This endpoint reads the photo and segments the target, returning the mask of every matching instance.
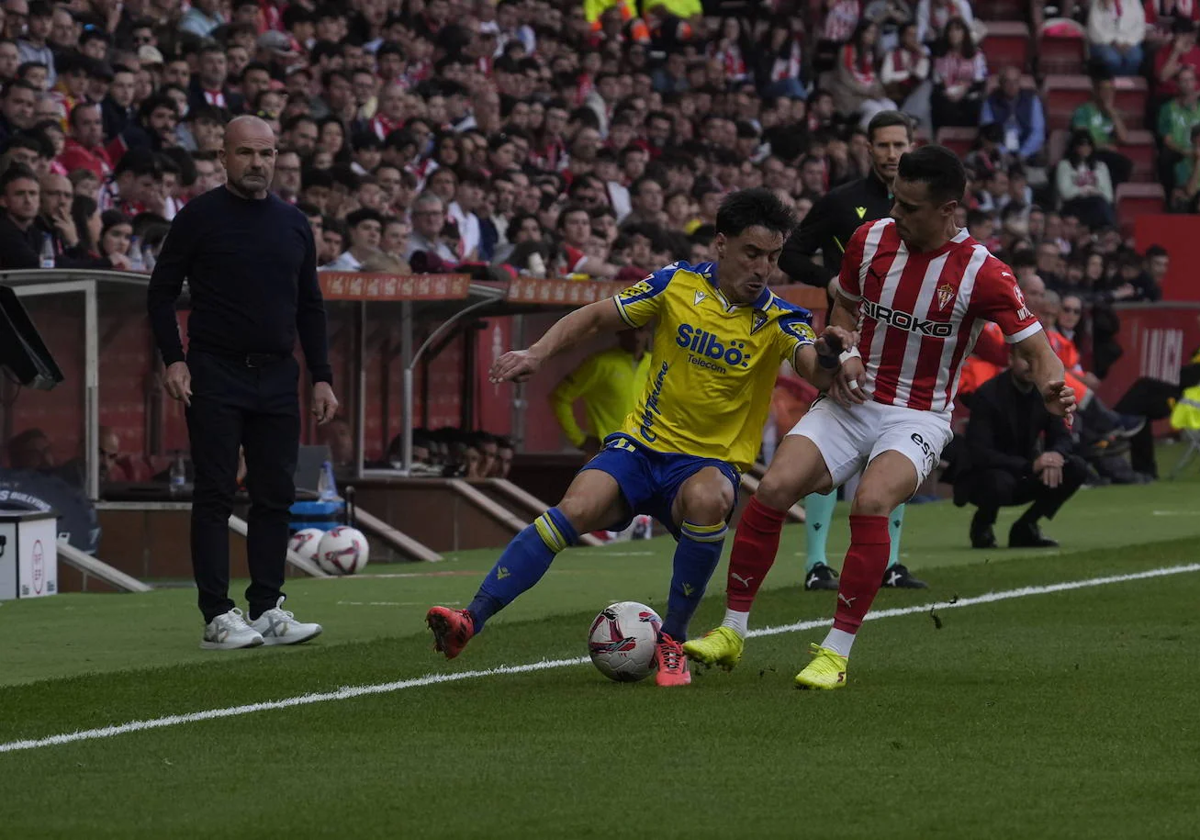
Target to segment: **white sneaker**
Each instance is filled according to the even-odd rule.
[[[230,650],[260,646],[264,643],[263,636],[246,622],[240,609],[234,608],[229,611],[216,617],[206,625],[200,648],[211,650]]]
[[[275,645],[298,644],[319,636],[323,629],[321,625],[314,623],[305,623],[296,621],[293,613],[282,609],[284,597],[280,597],[275,608],[263,612],[258,619],[250,621],[248,626],[261,635],[264,645]]]

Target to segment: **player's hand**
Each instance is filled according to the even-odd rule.
[[[330,384],[326,382],[319,382],[314,385],[311,400],[311,413],[316,418],[318,425],[323,425],[333,419],[336,414],[339,404]]]
[[[542,360],[531,349],[506,352],[492,366],[489,372],[489,381],[494,384],[508,381],[523,382],[536,373],[540,366]]]
[[[823,340],[834,355],[839,355],[846,350],[856,346],[858,341],[858,333],[834,326],[826,326],[822,333],[819,340]]]
[[[840,405],[847,408],[865,403],[867,399],[863,389],[865,382],[865,369],[862,359],[858,357],[849,358],[835,373],[829,391],[830,396]]]
[[[1076,397],[1073,389],[1065,384],[1064,380],[1058,380],[1048,383],[1042,396],[1047,409],[1051,414],[1062,417],[1066,420],[1069,428],[1072,422],[1072,416],[1076,408]]]
[[[180,361],[173,363],[167,367],[164,378],[164,387],[166,391],[173,399],[181,401],[189,407],[192,394],[190,372],[186,362]]]

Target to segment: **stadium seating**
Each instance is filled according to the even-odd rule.
[[[1082,36],[1063,37],[1058,35],[1044,34],[1037,39],[1036,55],[1040,72],[1047,74],[1080,74],[1084,72],[1086,60],[1086,43]]]
[[[1128,237],[1133,235],[1135,218],[1139,215],[1164,213],[1166,194],[1160,183],[1132,182],[1119,185],[1115,194],[1117,214],[1121,227],[1122,235]]]
[[[1074,110],[1091,98],[1092,84],[1087,75],[1047,75],[1043,87],[1043,97],[1046,108],[1048,125],[1051,130],[1068,128]],[[1114,79],[1117,106],[1128,129],[1139,129],[1143,127],[1147,87],[1146,80],[1138,76]]]
[[[1017,66],[1023,71],[1029,68],[1030,48],[1030,34],[1028,25],[1024,22],[1002,21],[988,21],[987,26],[987,34],[981,46],[991,67]]]

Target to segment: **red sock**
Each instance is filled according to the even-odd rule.
[[[879,589],[889,559],[890,543],[887,516],[850,515],[849,519],[851,532],[851,544],[845,559],[840,577],[837,605],[833,627],[838,630],[853,634],[857,632]]]
[[[748,612],[765,577],[773,565],[778,549],[785,513],[762,504],[753,496],[745,509],[738,524],[732,550],[727,581],[727,608],[739,612]]]

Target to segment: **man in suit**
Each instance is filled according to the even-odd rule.
[[[1009,547],[1055,547],[1059,543],[1043,535],[1038,524],[1041,518],[1053,518],[1061,506],[1078,490],[1087,475],[1084,459],[1072,453],[1074,443],[1062,419],[1049,413],[1033,383],[1029,364],[1013,352],[1010,368],[982,385],[973,397],[963,456],[954,481],[954,502],[959,506],[969,503],[978,508],[970,527],[971,544],[976,548],[994,548],[996,543],[993,526],[1000,507],[1033,503],[1012,526],[1009,535]]]

